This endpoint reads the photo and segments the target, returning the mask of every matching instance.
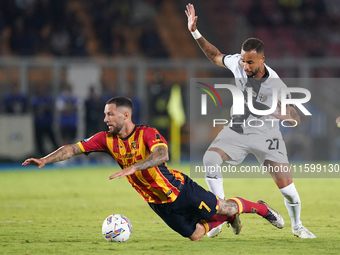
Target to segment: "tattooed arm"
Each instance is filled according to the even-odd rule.
[[[196,41],[200,47],[201,49],[210,61],[215,64],[222,67],[226,67],[225,66],[223,63],[223,58],[225,55],[226,54],[222,54],[215,46],[210,43],[202,36],[202,37],[197,40]]]
[[[215,46],[210,43],[202,36],[200,38],[196,40],[199,46],[210,61],[215,64],[220,66],[225,67],[223,63],[223,58],[225,55],[220,52]],[[196,24],[198,18],[199,17],[195,16],[195,9],[193,5],[188,3],[187,7],[187,11],[186,9],[185,12],[188,18],[188,29],[190,32],[194,32],[197,28]]]
[[[55,151],[48,155],[44,157],[39,159],[33,158],[26,159],[22,164],[24,166],[29,164],[33,165],[37,165],[40,169],[45,166],[45,164],[63,161],[76,155],[78,155],[82,153],[81,149],[78,144],[72,144],[70,145],[66,145],[61,147]]]
[[[282,115],[281,112],[282,111],[281,106],[281,101],[279,100],[277,105],[278,107],[278,113],[276,114],[271,114],[271,115],[280,120],[284,120],[288,123],[293,126],[297,126],[300,125],[301,122],[300,117],[298,113],[294,107],[289,105],[286,106],[286,115]]]
[[[168,151],[166,146],[160,145],[156,147],[155,147],[149,156],[143,160],[138,162],[135,164],[131,166],[121,170],[109,176],[110,180],[117,177],[120,178],[124,176],[130,175],[139,170],[142,170],[160,165],[160,164],[169,160]]]
[[[219,199],[219,206],[217,211],[216,214],[220,215],[224,215],[230,217],[238,213],[238,207],[237,203],[233,200],[227,200]]]
[[[134,166],[136,169],[137,170],[141,170],[149,168],[160,165],[160,164],[169,160],[168,151],[166,146],[161,145],[156,147],[155,147],[151,154],[146,158],[144,160],[137,162],[139,163],[134,164]]]

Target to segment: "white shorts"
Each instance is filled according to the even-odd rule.
[[[253,154],[262,166],[266,159],[278,163],[289,163],[287,155],[286,147],[281,135],[276,137],[266,136],[261,135],[257,134],[240,134],[230,129],[229,127],[225,126],[220,132],[215,139],[211,144],[209,148],[213,147],[218,148],[224,151],[231,159],[225,162],[235,165],[237,165],[241,163],[249,153]]]

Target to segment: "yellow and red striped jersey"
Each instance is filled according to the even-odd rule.
[[[96,151],[100,151],[109,152],[122,169],[130,166],[146,158],[156,146],[167,146],[167,142],[160,134],[157,129],[141,125],[135,125],[131,133],[124,137],[120,137],[116,135],[112,135],[108,132],[100,132],[91,137],[80,142],[78,144],[84,153],[88,153]],[[184,177],[182,173],[168,168],[165,162],[157,166],[143,170],[136,171],[135,173],[126,177],[139,194],[149,203],[154,203],[158,204],[167,203],[175,201],[184,182]]]

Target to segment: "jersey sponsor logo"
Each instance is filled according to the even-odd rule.
[[[135,155],[132,153],[128,153],[124,155],[124,158],[131,158]]]
[[[135,150],[136,148],[137,150],[137,141],[131,143],[131,148]]]
[[[266,95],[262,93],[260,93],[259,98],[259,99],[261,102],[265,102],[267,99],[267,95]]]
[[[127,168],[135,164],[137,162],[132,162],[134,163],[124,164],[124,165],[120,163],[119,164],[123,170],[124,169]]]

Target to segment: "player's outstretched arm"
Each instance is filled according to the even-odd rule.
[[[66,145],[61,147],[55,151],[48,155],[44,157],[39,159],[33,158],[26,159],[22,164],[23,166],[31,164],[32,165],[37,165],[39,169],[40,169],[46,165],[46,164],[51,163],[62,161],[63,161],[76,155],[83,153],[81,149],[78,144],[72,144],[70,145]]]
[[[186,8],[185,12],[188,18],[188,30],[193,33],[194,39],[195,37],[196,41],[204,53],[211,62],[215,64],[220,66],[225,67],[223,63],[223,58],[225,55],[220,52],[215,46],[210,43],[202,36],[200,34],[197,29],[196,23],[198,18],[195,14],[195,9],[193,5],[189,3],[186,7]]]
[[[116,178],[116,177],[121,178],[124,176],[130,175],[139,170],[142,170],[157,166],[169,160],[168,151],[167,147],[162,145],[160,145],[155,147],[149,156],[143,160],[138,162],[135,164],[127,168],[121,170],[109,176],[109,180]]]

